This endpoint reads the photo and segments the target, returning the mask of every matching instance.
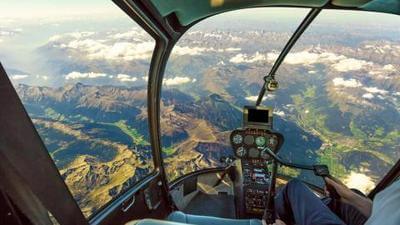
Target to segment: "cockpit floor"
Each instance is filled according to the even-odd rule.
[[[225,194],[212,195],[199,192],[190,202],[183,211],[186,213],[196,215],[214,216],[219,217],[236,219],[235,212],[234,196]]]

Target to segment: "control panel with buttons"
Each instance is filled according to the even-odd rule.
[[[250,159],[252,160],[242,160],[243,180],[243,190],[245,207],[246,213],[251,214],[261,214],[264,212],[270,179],[270,174],[267,168],[266,161],[264,160]]]

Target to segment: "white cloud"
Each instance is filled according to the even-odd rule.
[[[84,50],[87,54],[88,58],[94,59],[98,59],[123,60],[129,61],[137,59],[147,59],[151,57],[153,50],[154,46],[153,42],[132,43],[126,42],[117,42],[111,45],[107,45],[95,40],[88,39],[84,40],[75,40],[69,43],[68,47],[78,49]]]
[[[363,89],[368,92],[371,93],[380,94],[384,95],[388,93],[388,91],[380,89],[376,87],[364,87]]]
[[[231,48],[233,47],[224,49],[224,51],[229,52],[237,51],[241,51],[241,48]]]
[[[212,48],[194,47],[183,46],[185,47],[178,46],[175,46],[172,53],[174,55],[200,55],[204,53],[205,52],[214,51],[216,50]]]
[[[142,79],[147,82],[149,79],[149,77],[147,76],[143,76]]]
[[[118,79],[122,82],[133,82],[137,81],[137,78],[126,74],[119,74],[117,75],[117,79]]]
[[[383,70],[391,72],[394,72],[395,71],[395,67],[391,64],[386,64],[388,65],[383,66]]]
[[[362,84],[357,80],[352,78],[352,79],[345,80],[344,78],[339,77],[332,79],[334,86],[338,86],[351,87],[353,88],[362,86]]]
[[[137,37],[142,35],[142,30],[134,28],[132,30],[125,32],[121,33],[117,33],[110,36],[111,38],[116,39],[136,39]]]
[[[94,39],[94,32],[76,32],[72,33],[68,33],[61,35],[55,35],[50,37],[49,41],[54,42],[53,47],[68,49],[73,49],[85,55],[90,59],[124,60],[129,61],[137,59],[148,59],[152,56],[153,50],[155,45],[153,41],[146,41],[139,39],[134,39],[137,41],[116,41],[113,36],[109,36],[105,39]],[[120,38],[130,35],[126,34],[119,34],[116,36]],[[135,33],[134,31],[130,31],[130,32]]]
[[[280,110],[275,110],[274,113],[275,114],[281,117],[284,117],[285,116],[285,112]]]
[[[334,53],[328,52],[312,52],[309,50],[305,50],[305,51],[289,53],[286,57],[284,61],[285,64],[296,65],[309,65],[319,63],[330,63],[332,68],[340,72],[345,72],[350,71],[359,70],[366,66],[370,66],[374,64],[372,62],[368,62],[364,60],[360,60],[353,58],[349,58],[343,55],[339,55]],[[275,52],[267,53],[267,60],[271,62],[275,61],[278,58],[279,54]]]
[[[65,79],[67,80],[74,79],[79,79],[88,78],[90,79],[102,77],[106,77],[107,75],[103,73],[96,73],[92,72],[84,73],[74,71],[66,75]]]
[[[367,99],[371,99],[374,98],[374,95],[370,93],[365,93],[367,94],[363,94],[362,97]]]
[[[310,74],[316,74],[316,71],[315,70],[311,70],[307,72]]]
[[[269,99],[273,99],[277,96],[274,94],[266,94],[262,99],[262,101],[266,100],[267,98]],[[250,96],[244,98],[249,101],[256,102],[258,98],[257,94],[256,96]]]
[[[28,77],[29,77],[29,75],[23,74],[15,74],[17,75],[13,75],[10,77],[14,80],[19,80],[24,79]]]
[[[339,59],[343,58],[343,56],[339,56],[335,54],[331,53],[312,53],[307,51],[303,51],[301,52],[289,53],[285,59],[285,63],[290,64],[313,64],[321,62],[328,62],[335,61]]]
[[[164,79],[164,84],[168,86],[180,85],[186,83],[191,82],[191,79],[188,77],[180,77],[179,76],[172,78]]]
[[[192,78],[192,83],[198,82],[196,81],[198,80],[194,78],[193,80]]]
[[[230,62],[235,63],[254,63],[258,61],[266,61],[267,59],[267,57],[265,55],[261,54],[257,51],[254,55],[250,55],[244,54],[241,53],[236,55],[229,60]]]
[[[328,62],[334,62],[346,58],[345,56],[327,52],[317,53],[312,52],[308,51],[300,51],[302,52],[297,52],[289,53],[286,57],[284,61],[284,63],[294,65],[300,64],[305,65],[303,64],[308,65],[317,63]],[[275,52],[267,53],[267,57],[268,61],[274,61],[278,58],[279,54]]]
[[[245,97],[245,99],[252,102],[256,102],[258,98],[258,96],[247,96],[249,97]],[[264,96],[262,100],[264,101],[266,98],[266,96]]]
[[[350,175],[346,178],[344,179],[344,183],[350,188],[355,188],[359,190],[364,193],[367,193],[375,187],[375,185],[371,178],[361,173],[357,173],[353,171],[351,171]]]
[[[360,70],[364,67],[373,64],[370,62],[368,62],[364,60],[360,60],[351,58],[347,58],[341,60],[335,64],[332,65],[333,68],[340,72],[345,72],[349,71]]]

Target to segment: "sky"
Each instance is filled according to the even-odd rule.
[[[0,17],[5,18],[39,18],[52,16],[55,17],[73,15],[89,15],[98,14],[117,15],[121,10],[110,0],[33,0],[17,0],[19,1],[11,0],[0,0]]]

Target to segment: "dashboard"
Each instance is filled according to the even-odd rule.
[[[268,168],[268,166],[272,160],[269,151],[277,153],[283,144],[284,140],[283,135],[273,131],[273,109],[269,107],[251,106],[245,106],[243,110],[243,128],[233,130],[230,136],[230,143],[235,156],[240,160],[241,179],[240,180],[239,188],[236,192],[238,196],[237,208],[239,208],[239,218],[254,218],[261,217],[265,210],[269,187],[271,182],[271,173]]]
[[[230,139],[233,150],[236,157],[242,159],[254,159],[269,160],[270,158],[269,154],[264,150],[267,148],[277,154],[277,152],[283,143],[283,137],[281,134],[273,132],[269,130],[265,129],[249,128],[244,129],[240,129],[234,130],[231,134]]]

